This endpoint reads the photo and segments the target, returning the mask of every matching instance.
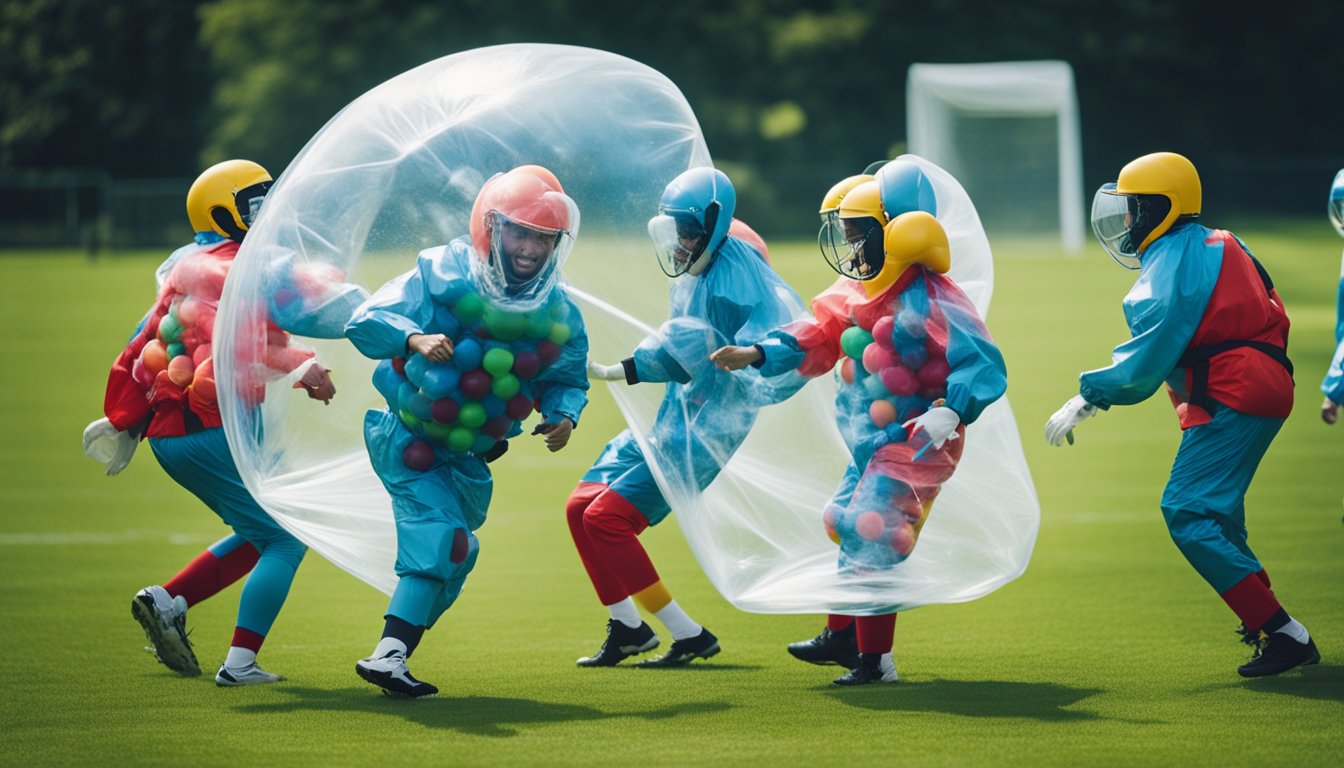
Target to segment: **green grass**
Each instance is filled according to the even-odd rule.
[[[1270,222],[1240,232],[1277,279],[1294,322],[1291,351],[1297,365],[1298,407],[1262,465],[1248,502],[1250,535],[1286,606],[1313,630],[1324,657],[1322,665],[1268,680],[1242,681],[1233,670],[1246,656],[1231,631],[1237,621],[1179,555],[1167,535],[1156,504],[1180,433],[1165,398],[1103,414],[1079,428],[1077,446],[1053,450],[1040,438],[1043,420],[1075,390],[1078,371],[1107,364],[1110,346],[1127,337],[1119,304],[1133,278],[1094,249],[1077,259],[998,242],[997,288],[989,322],[1010,364],[1010,393],[1044,511],[1037,549],[1025,577],[978,602],[909,611],[898,622],[896,652],[902,683],[851,690],[829,685],[836,669],[799,665],[782,648],[820,628],[815,616],[759,616],[737,612],[710,588],[673,523],[643,537],[678,601],[722,638],[723,654],[682,671],[578,670],[572,660],[597,648],[605,621],[568,538],[562,506],[570,488],[620,422],[611,400],[599,390],[570,448],[551,457],[526,440],[496,467],[496,498],[482,538],[482,558],[461,600],[415,655],[415,671],[444,690],[432,700],[386,700],[352,673],[379,634],[385,597],[310,554],[263,653],[266,666],[291,680],[257,689],[216,689],[209,677],[182,680],[152,661],[127,607],[136,588],[163,580],[226,530],[216,518],[165,476],[145,450],[122,476],[110,479],[79,452],[79,431],[98,414],[108,364],[151,297],[153,268],[162,254],[124,254],[91,263],[69,252],[0,255],[0,315],[7,331],[0,387],[0,681],[0,763],[19,765],[132,764],[193,765],[328,764],[596,765],[1075,764],[1334,765],[1344,749],[1344,528],[1340,521],[1344,432],[1320,423],[1318,385],[1333,348],[1333,301],[1340,244],[1323,221]],[[192,634],[203,665],[212,668],[227,650],[238,586],[191,611]],[[830,275],[810,245],[771,244],[777,266],[805,296],[825,286]]]

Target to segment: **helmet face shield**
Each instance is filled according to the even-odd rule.
[[[648,224],[648,233],[653,243],[660,267],[670,277],[676,277],[688,273],[697,274],[700,270],[693,269],[704,253],[708,240],[708,236],[704,227],[694,216],[688,214],[663,212],[651,219]]]
[[[1132,233],[1135,217],[1131,211],[1132,196],[1116,193],[1116,183],[1107,183],[1098,190],[1094,197],[1091,212],[1091,224],[1094,234],[1107,253],[1119,264],[1128,269],[1135,270],[1140,268],[1137,245],[1133,242]]]
[[[235,207],[243,224],[250,229],[258,216],[266,195],[272,184],[271,180],[254,184],[238,191],[234,194]]]
[[[882,267],[883,241],[882,227],[878,221],[870,218],[844,219],[839,217],[838,211],[830,211],[822,215],[822,226],[818,236],[818,245],[827,264],[838,273],[851,279],[866,280],[876,276]]]
[[[495,209],[485,214],[491,234],[489,259],[471,261],[483,290],[498,303],[514,311],[527,311],[543,304],[559,279],[561,268],[573,246],[574,238],[568,230],[547,227],[516,221]]]
[[[1344,237],[1344,198],[1335,198],[1330,201],[1329,210],[1329,216],[1332,224],[1340,235]]]

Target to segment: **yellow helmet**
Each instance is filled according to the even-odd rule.
[[[863,282],[866,293],[871,297],[878,296],[892,286],[906,269],[914,264],[921,264],[936,272],[945,273],[950,269],[950,244],[945,230],[934,216],[924,211],[912,211],[896,217],[884,226],[883,243],[885,257],[881,268],[875,276]]]
[[[868,174],[860,174],[845,178],[831,187],[824,196],[819,212],[824,219],[826,215],[838,211],[844,197],[853,189],[863,183],[875,180],[875,176]]]
[[[1125,165],[1120,172],[1113,195],[1152,195],[1163,196],[1169,200],[1170,207],[1166,214],[1137,245],[1137,253],[1142,253],[1147,246],[1167,231],[1179,216],[1196,216],[1201,212],[1202,190],[1198,174],[1191,161],[1179,154],[1168,152],[1159,152],[1142,156]]]
[[[882,259],[881,242],[881,227],[888,221],[882,206],[877,180],[872,175],[856,175],[848,178],[833,186],[822,202],[822,227],[818,236],[818,244],[829,266],[843,276],[858,280],[871,279],[881,268]],[[862,236],[855,239],[854,228],[860,219],[872,219]],[[850,221],[850,232],[846,234],[846,220]]]
[[[188,191],[186,205],[189,220],[195,232],[213,232],[238,242],[242,241],[272,183],[272,177],[263,167],[252,161],[236,159],[219,163],[203,171]]]
[[[864,218],[873,218],[878,220],[879,224],[884,226],[888,220],[881,198],[880,189],[875,177],[870,177],[871,179],[855,186],[843,197],[837,211],[837,216],[841,219]]]

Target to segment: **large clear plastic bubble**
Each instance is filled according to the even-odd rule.
[[[482,183],[494,174],[525,163],[552,169],[582,211],[582,231],[564,272],[585,317],[592,358],[605,364],[626,357],[669,318],[668,282],[657,269],[646,229],[666,183],[687,168],[711,163],[695,117],[680,90],[656,71],[623,57],[584,48],[531,44],[490,47],[438,59],[385,83],[352,103],[319,132],[277,181],[236,260],[220,309],[215,348],[221,406],[232,449],[246,485],[279,522],[335,564],[385,592],[394,589],[395,534],[388,495],[369,466],[361,429],[364,411],[384,404],[370,382],[373,364],[342,340],[322,340],[328,324],[352,308],[345,281],[373,289],[413,266],[415,253],[465,234],[472,203]],[[652,466],[699,562],[717,589],[737,607],[758,612],[856,612],[973,599],[1020,575],[1030,554],[1038,519],[1035,498],[1006,400],[992,406],[970,430],[961,468],[940,497],[913,557],[878,581],[843,583],[820,515],[848,460],[834,421],[834,382],[822,376],[783,404],[764,408],[751,434],[706,491],[678,479],[696,476],[686,466]],[[326,408],[290,389],[297,374],[258,382],[255,362],[278,340],[268,321],[295,332],[334,373],[340,393]],[[993,285],[989,251],[973,208],[958,185],[943,217],[953,241],[954,273],[983,314]],[[664,387],[610,385],[622,413],[645,449]],[[978,241],[984,246],[959,258],[958,242]],[[505,483],[511,471],[507,456],[493,468]]]

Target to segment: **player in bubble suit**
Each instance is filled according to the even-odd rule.
[[[763,240],[734,217],[735,191],[728,177],[714,168],[702,167],[685,171],[667,185],[648,229],[664,272],[672,278],[670,319],[619,364],[589,366],[594,378],[667,386],[650,438],[664,463],[689,468],[690,482],[701,490],[708,486],[748,434],[760,406],[784,398],[804,382],[764,384],[758,375],[730,375],[709,364],[708,353],[721,345],[757,336],[797,316],[802,301],[769,266]],[[658,619],[672,636],[672,646],[664,655],[641,662],[640,667],[676,668],[719,653],[718,637],[691,618],[672,597],[637,537],[649,527],[661,523],[671,511],[631,430],[625,430],[609,443],[569,497],[566,513],[573,540],[599,598],[610,614],[606,638],[596,654],[576,661],[582,667],[614,666],[628,657],[654,649],[661,642],[652,628],[640,618],[636,604]]]
[[[829,372],[841,361],[835,416],[853,458],[822,516],[828,534],[840,545],[839,568],[857,577],[897,566],[911,554],[941,486],[953,475],[962,452],[964,427],[1007,390],[1004,360],[968,298],[946,274],[952,258],[946,233],[933,215],[937,204],[930,184],[917,164],[893,160],[872,176],[854,176],[837,183],[823,199],[820,241],[824,257],[842,277],[811,302],[815,319],[785,325],[751,346],[727,346],[711,355],[719,367],[733,371],[751,364],[768,377],[795,370],[812,377]],[[790,645],[789,651],[804,661],[851,667],[833,682],[845,686],[898,680],[892,652],[896,613],[855,617],[832,615],[816,639]]]
[[[1337,310],[1335,335],[1337,347],[1322,383],[1321,388],[1325,396],[1321,409],[1321,415],[1324,422],[1328,424],[1337,423],[1340,404],[1344,402],[1344,267],[1342,267],[1337,294]],[[1344,170],[1339,170],[1332,184],[1329,197],[1328,212],[1331,222],[1340,235],[1344,237]]]
[[[391,694],[416,697],[437,693],[437,688],[412,676],[406,663],[425,633],[454,602],[478,557],[478,541],[473,532],[484,523],[493,483],[487,464],[505,453],[508,439],[521,434],[520,422],[538,408],[544,419],[535,429],[552,453],[565,447],[587,401],[587,338],[580,312],[561,285],[561,269],[578,235],[579,211],[551,171],[537,166],[521,166],[487,180],[475,199],[467,235],[420,253],[415,268],[383,286],[354,314],[345,333],[361,353],[379,361],[373,380],[388,408],[368,411],[364,424],[366,445],[373,467],[391,496],[397,532],[396,587],[385,616],[384,632],[372,655],[356,663],[357,674]]]
[[[1104,248],[1121,265],[1140,273],[1123,304],[1133,338],[1114,348],[1111,366],[1081,373],[1079,392],[1048,420],[1044,435],[1053,446],[1072,441],[1072,430],[1100,409],[1140,403],[1166,383],[1183,434],[1160,505],[1171,537],[1186,559],[1242,621],[1241,636],[1253,649],[1252,659],[1237,669],[1242,676],[1259,678],[1320,660],[1307,628],[1287,614],[1270,588],[1269,576],[1247,543],[1244,497],[1263,455],[1291,411],[1293,396],[1292,366],[1286,354],[1289,319],[1266,271],[1235,234],[1199,225],[1203,191],[1196,169],[1186,157],[1161,151],[1140,157],[1123,167],[1116,182],[1104,185],[1094,197],[1091,227]]]
[[[89,425],[84,434],[85,451],[107,464],[107,474],[116,475],[129,463],[142,436],[147,438],[158,462],[174,480],[197,496],[236,531],[205,550],[167,583],[143,588],[132,602],[132,615],[142,624],[159,660],[182,675],[198,675],[201,670],[185,631],[186,611],[249,573],[240,601],[232,645],[214,680],[220,687],[264,683],[284,679],[258,668],[255,657],[281,608],[306,548],[271,519],[244,487],[227,445],[217,402],[212,343],[214,319],[227,274],[271,184],[271,176],[257,163],[232,159],[206,169],[192,185],[187,196],[187,214],[196,234],[193,243],[174,252],[156,272],[160,286],[157,298],[110,370],[104,407],[106,417]],[[336,392],[329,375],[310,350],[291,342],[288,330],[321,338],[340,338],[345,320],[365,295],[333,271],[284,258],[267,269],[270,294],[262,354],[246,368],[253,380],[239,384],[259,403],[266,381],[286,377],[313,399],[329,402]]]

